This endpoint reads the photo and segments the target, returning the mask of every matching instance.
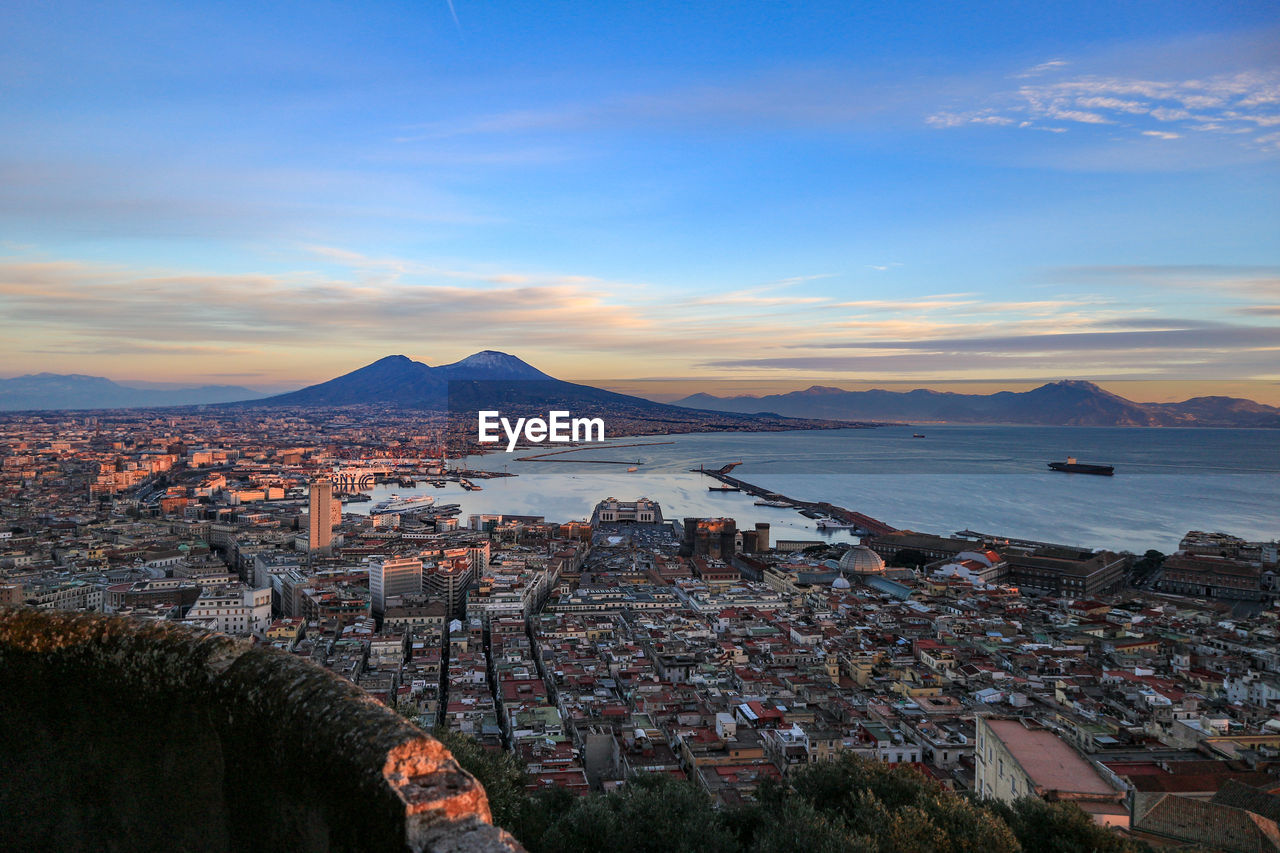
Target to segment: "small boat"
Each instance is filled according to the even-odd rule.
[[[632,466],[627,468],[627,473],[632,473],[638,471],[638,467],[636,466]]]
[[[916,439],[925,438],[925,434],[917,433],[913,433],[912,438],[918,438]]]
[[[1047,462],[1049,468],[1055,471],[1070,473],[1077,473],[1107,476],[1114,476],[1114,467],[1110,465],[1079,463],[1075,457],[1068,457],[1065,462]]]

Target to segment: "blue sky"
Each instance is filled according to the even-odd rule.
[[[139,379],[289,385],[322,379],[395,351],[440,364],[485,347],[514,352],[554,374],[579,379],[708,378],[764,384],[1019,382],[1068,377],[1156,382],[1200,390],[1229,380],[1257,382],[1253,397],[1280,397],[1280,18],[1274,4],[473,3],[441,2],[220,4],[9,3],[0,50],[0,376],[47,370]]]

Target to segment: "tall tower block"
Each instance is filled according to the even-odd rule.
[[[310,486],[309,501],[309,552],[326,554],[331,551],[334,522],[334,504],[338,502],[333,493],[332,483],[328,477],[321,476],[313,480]]]

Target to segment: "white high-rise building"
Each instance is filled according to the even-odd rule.
[[[270,625],[272,594],[271,588],[256,589],[242,584],[205,588],[186,615],[186,619],[201,622],[227,634],[263,636]]]

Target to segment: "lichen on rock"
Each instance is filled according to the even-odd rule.
[[[251,848],[347,850],[520,850],[508,834],[492,826],[484,789],[459,766],[445,747],[331,672],[273,648],[179,625],[25,608],[0,608],[0,715],[6,760],[0,763],[0,813],[19,818],[7,821],[19,848],[34,850],[233,850]]]

